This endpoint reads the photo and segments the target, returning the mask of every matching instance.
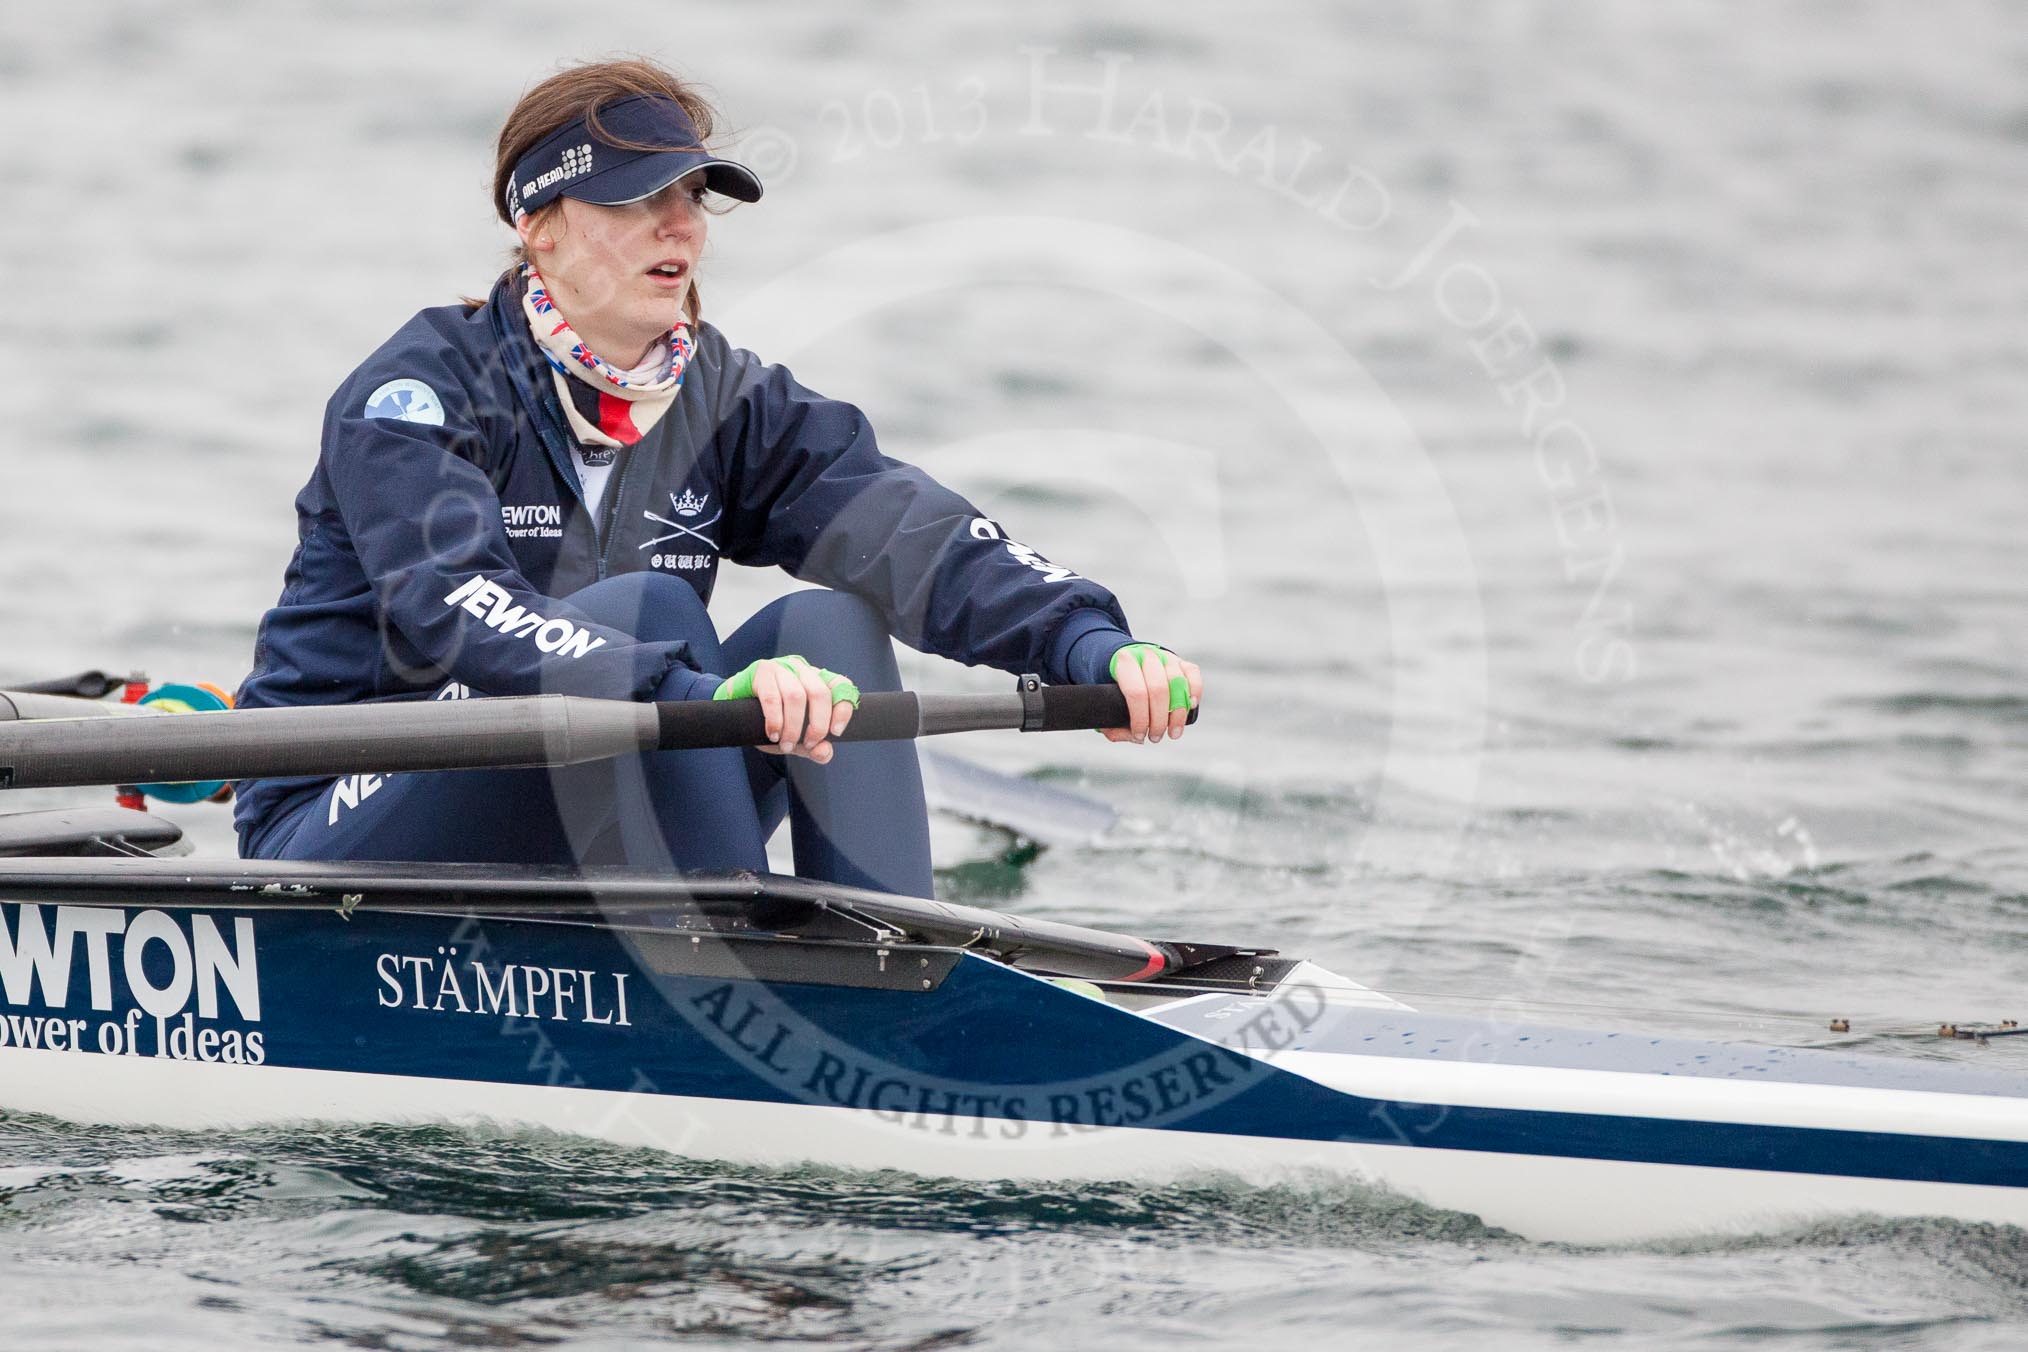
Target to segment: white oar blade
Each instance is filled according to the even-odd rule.
[[[942,752],[919,747],[928,805],[933,810],[1009,831],[1042,846],[1068,847],[1092,844],[1108,833],[1120,818],[1112,806],[1085,795],[1009,775]]]

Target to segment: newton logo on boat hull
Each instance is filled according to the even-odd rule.
[[[145,910],[134,916],[111,906],[0,905],[0,1001],[16,1010],[42,1008],[55,1014],[0,1012],[0,1044],[32,1049],[258,1064],[266,1058],[261,1032],[202,1026],[225,1019],[256,1024],[262,1016],[254,921],[244,916],[231,919],[229,932],[210,914]]]

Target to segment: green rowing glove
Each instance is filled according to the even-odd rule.
[[[1164,659],[1176,656],[1158,645],[1144,642],[1134,642],[1123,646],[1114,653],[1108,665],[1108,674],[1117,680],[1117,670],[1122,657],[1129,657],[1138,666],[1151,654],[1163,665],[1167,665]],[[1190,708],[1188,679],[1178,673],[1168,679],[1170,710]]]
[[[788,654],[756,661],[724,681],[711,697],[716,700],[757,698],[754,683],[755,675],[764,663],[773,663],[799,678],[803,672],[814,672],[830,690],[833,701],[845,703],[856,709],[860,706],[861,692],[847,676],[811,666],[801,655]]]

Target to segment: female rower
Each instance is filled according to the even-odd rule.
[[[278,604],[264,616],[240,707],[559,693],[636,700],[759,699],[774,756],[736,750],[656,753],[588,767],[245,781],[235,815],[245,857],[573,864],[624,862],[709,870],[764,869],[766,837],[788,816],[798,873],[828,881],[930,896],[929,842],[919,765],[908,743],[835,745],[863,690],[900,688],[890,634],[924,651],[1060,682],[1116,682],[1127,698],[1132,727],[1107,735],[1139,742],[1178,737],[1203,688],[1197,666],[1134,638],[1109,591],[1043,559],[920,470],[884,457],[858,408],[821,397],[703,323],[695,278],[715,197],[753,203],[763,190],[751,171],[708,151],[713,112],[683,81],[649,62],[623,60],[569,68],[526,93],[499,134],[494,205],[520,239],[515,259],[484,301],[421,311],[353,373],[327,406],[319,464],[296,502],[300,539]],[[819,586],[772,603],[721,639],[705,610],[720,561],[777,566]]]

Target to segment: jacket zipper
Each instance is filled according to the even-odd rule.
[[[596,559],[598,578],[603,581],[608,575],[608,550],[614,536],[619,504],[633,456],[633,446],[620,449],[620,462],[615,468],[606,490],[604,508],[601,514],[602,519],[595,530],[595,542],[598,546]]]

